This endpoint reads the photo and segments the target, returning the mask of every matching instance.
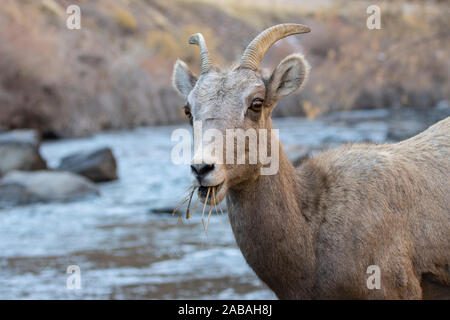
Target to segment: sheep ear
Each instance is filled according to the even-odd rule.
[[[292,54],[281,61],[272,74],[268,82],[268,86],[267,97],[271,103],[275,103],[280,99],[293,93],[302,87],[307,77],[309,69],[309,65],[302,55],[298,54]]]
[[[197,79],[195,75],[191,72],[185,62],[181,60],[177,60],[174,67],[172,78],[172,82],[175,89],[186,98],[195,85]]]

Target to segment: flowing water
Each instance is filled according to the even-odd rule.
[[[50,167],[55,167],[63,156],[82,150],[88,150],[106,146],[111,147],[118,161],[119,180],[100,185],[101,196],[70,203],[37,204],[0,210],[0,299],[209,299],[276,299],[275,295],[260,281],[246,263],[236,244],[226,215],[213,215],[206,236],[203,230],[199,213],[187,221],[180,221],[170,215],[150,213],[152,208],[173,206],[183,198],[183,192],[189,185],[189,167],[185,165],[173,165],[170,156],[171,148],[177,143],[170,140],[171,132],[178,127],[153,127],[121,132],[104,133],[87,138],[44,142],[40,148]],[[282,143],[318,146],[343,142],[369,140],[382,143],[386,138],[386,125],[381,121],[368,121],[354,125],[332,124],[299,118],[277,120],[274,125],[279,128]],[[79,266],[81,273],[81,289],[67,289],[66,282],[68,277],[67,268],[72,265]]]

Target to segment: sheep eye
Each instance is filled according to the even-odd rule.
[[[250,107],[248,108],[256,112],[260,112],[262,110],[263,102],[264,102],[263,99],[257,98],[255,98],[251,103]]]
[[[193,117],[192,116],[191,112],[190,111],[189,105],[186,105],[184,108],[184,112],[186,117],[189,118]]]

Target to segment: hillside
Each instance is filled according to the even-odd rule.
[[[403,106],[414,108],[431,108],[443,99],[450,100],[450,61],[449,57],[450,37],[450,8],[442,1],[381,1],[382,15],[382,30],[367,30],[366,23],[368,1],[311,1],[306,3],[292,0],[268,1],[233,0],[220,2],[205,0],[139,0],[55,1],[5,0],[0,9],[0,125],[6,129],[28,127],[39,129],[46,138],[81,136],[104,130],[184,122],[180,106],[183,102],[170,86],[170,78],[174,61],[179,57],[197,71],[200,67],[198,49],[187,44],[190,33],[203,32],[215,62],[223,66],[236,62],[249,42],[255,35],[266,27],[283,22],[298,22],[312,27],[312,33],[282,40],[270,50],[263,62],[263,66],[273,68],[285,55],[297,51],[303,52],[312,65],[311,77],[303,92],[280,103],[274,116],[291,116],[306,115],[310,117],[333,110],[372,108],[391,108]],[[65,27],[66,7],[71,4],[79,4],[82,14],[82,30],[70,30]]]

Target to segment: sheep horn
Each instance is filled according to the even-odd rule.
[[[206,73],[210,70],[211,66],[211,62],[206,44],[206,43],[202,34],[201,33],[197,33],[190,36],[189,41],[190,44],[194,44],[200,47],[201,67],[201,74]]]
[[[277,41],[290,35],[295,34],[307,33],[311,31],[309,27],[303,25],[297,24],[280,24],[271,27],[265,30],[258,35],[247,47],[241,59],[239,68],[247,68],[255,71],[262,60],[267,50]]]

